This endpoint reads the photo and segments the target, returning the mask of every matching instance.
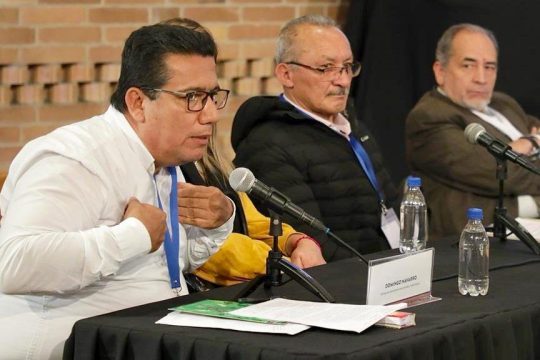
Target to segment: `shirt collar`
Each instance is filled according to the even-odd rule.
[[[125,116],[111,105],[110,105],[105,114],[105,119],[120,129],[127,139],[131,148],[137,155],[145,169],[151,174],[154,174],[155,170],[155,160],[128,121]]]
[[[325,125],[344,137],[348,139],[351,132],[351,128],[350,123],[344,115],[340,113],[336,116],[335,122],[329,121],[307,110],[300,106],[295,103],[284,94],[282,94],[283,99],[284,99],[298,110],[303,113],[304,113],[313,119]]]

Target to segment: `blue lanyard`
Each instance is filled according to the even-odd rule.
[[[385,209],[384,198],[384,194],[382,190],[379,185],[373,166],[368,154],[358,140],[357,141],[351,133],[349,136],[349,142],[360,164],[367,176],[372,186],[378,194],[379,201],[384,211]],[[283,102],[288,103],[283,93],[279,95],[279,100]],[[311,115],[295,107],[296,110],[311,118]]]
[[[367,176],[370,182],[377,193],[380,201],[384,207],[384,194],[380,187],[375,173],[374,168],[369,156],[364,148],[356,138],[351,134],[349,137],[349,142],[360,164]]]
[[[171,289],[181,290],[179,262],[179,232],[177,194],[177,174],[175,166],[167,167],[167,168],[171,176],[171,185],[169,210],[170,212],[170,220],[172,231],[172,240],[168,228],[165,233],[165,238],[164,245],[170,279]],[[163,209],[159,194],[159,191],[156,186],[159,209]]]

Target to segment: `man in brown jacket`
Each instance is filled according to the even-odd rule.
[[[493,136],[510,145],[515,152],[526,155],[532,155],[537,151],[539,140],[540,120],[527,114],[514,99],[504,94],[493,91],[497,75],[498,44],[494,36],[489,30],[471,24],[460,24],[449,27],[438,42],[433,70],[438,87],[425,94],[409,114],[406,123],[406,141],[408,162],[413,174],[422,177],[424,194],[430,210],[430,229],[433,237],[458,234],[466,223],[466,208],[477,207],[484,209],[486,222],[492,222],[499,192],[495,158],[483,147],[468,143],[464,135],[464,128],[471,123],[479,123]],[[504,203],[511,217],[538,217],[538,205],[540,198],[540,177],[508,161],[508,171],[504,191]]]

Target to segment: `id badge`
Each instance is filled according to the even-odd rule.
[[[381,212],[381,228],[386,237],[389,244],[392,249],[399,248],[400,228],[400,224],[395,212],[394,209],[391,208]]]

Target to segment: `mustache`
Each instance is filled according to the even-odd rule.
[[[331,96],[340,95],[338,96],[344,95],[348,96],[349,94],[349,90],[344,88],[339,88],[329,92],[329,95]]]

